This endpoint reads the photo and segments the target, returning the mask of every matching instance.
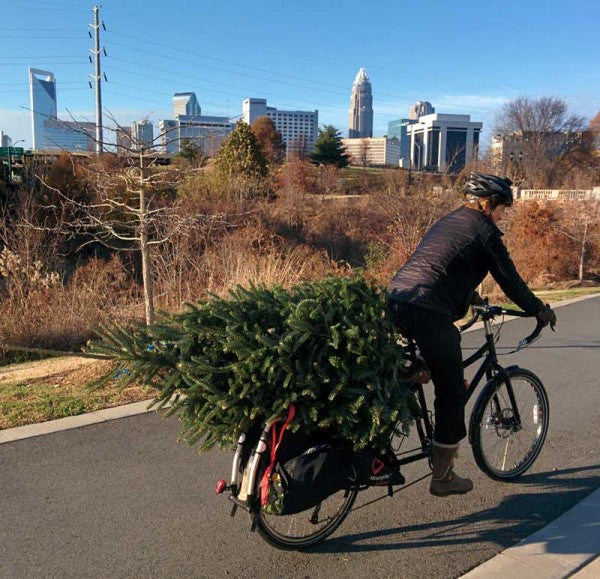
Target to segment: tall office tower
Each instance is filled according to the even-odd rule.
[[[143,147],[145,149],[153,147],[154,135],[153,123],[145,119],[143,120],[132,123],[130,133],[132,142],[132,146],[135,150],[139,150]]]
[[[32,141],[34,150],[41,150],[58,149],[72,151],[94,150],[95,123],[64,121],[57,118],[56,81],[53,72],[29,68],[30,100],[32,127]]]
[[[418,120],[422,116],[429,115],[435,113],[435,109],[430,102],[426,101],[418,101],[410,108],[409,117],[410,120]]]
[[[50,120],[57,117],[56,85],[54,74],[50,72],[37,69],[29,68],[30,98],[30,107],[32,115],[32,144],[34,150],[47,148],[45,136],[46,123]]]
[[[373,120],[372,93],[371,84],[364,68],[361,67],[353,83],[349,116],[349,138],[368,138],[372,137],[373,129]]]
[[[10,147],[12,144],[12,139],[6,134],[2,131],[0,129],[0,147]]]
[[[201,116],[201,108],[194,92],[185,92],[183,93],[175,93],[173,97],[173,112],[175,120],[179,116]]]

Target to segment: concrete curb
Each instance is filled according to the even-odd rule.
[[[152,400],[148,400],[100,410],[93,412],[59,419],[36,424],[27,425],[4,430],[0,430],[0,444],[28,438],[81,427],[107,421],[140,414],[152,411],[147,408],[152,402]]]
[[[519,579],[526,577],[530,579],[542,579],[560,577],[600,577],[600,533],[598,529],[600,525],[600,489],[598,489],[554,521],[525,539],[462,576],[466,579],[488,578]]]

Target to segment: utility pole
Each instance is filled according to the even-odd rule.
[[[103,152],[103,135],[102,112],[101,86],[102,78],[100,63],[101,51],[106,57],[106,52],[104,48],[100,50],[100,25],[106,31],[104,23],[99,21],[99,10],[101,6],[93,6],[94,18],[94,24],[88,25],[94,29],[94,49],[89,50],[94,56],[95,74],[91,76],[95,82],[95,101],[96,123],[96,153],[99,154]],[[105,74],[103,79],[106,80]]]

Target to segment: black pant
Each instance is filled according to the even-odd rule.
[[[464,402],[465,392],[460,333],[449,316],[406,303],[391,301],[390,308],[394,322],[404,336],[414,339],[431,373],[435,394],[435,417],[434,438],[436,442],[443,444],[456,444],[466,436]]]

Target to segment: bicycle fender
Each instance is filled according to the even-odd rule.
[[[503,373],[499,373],[489,379],[481,390],[473,407],[471,414],[471,418],[481,403],[488,389],[503,379]],[[473,420],[469,419],[469,429],[468,438],[469,444],[473,444],[474,430]],[[517,365],[511,365],[503,369],[509,375],[516,371],[522,369]]]

